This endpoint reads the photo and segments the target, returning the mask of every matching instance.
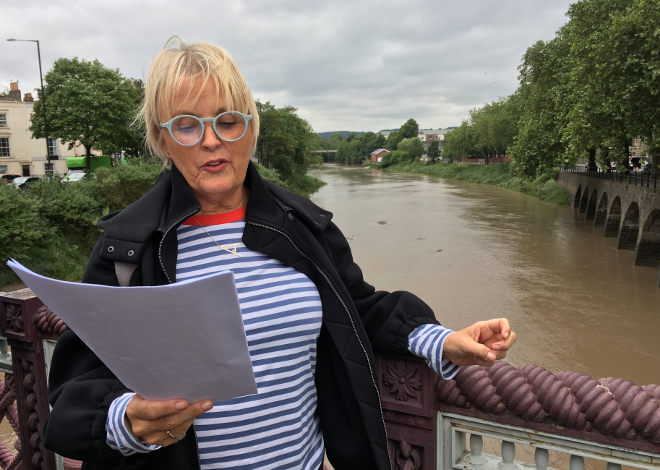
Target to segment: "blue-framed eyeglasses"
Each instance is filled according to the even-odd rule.
[[[166,123],[161,123],[160,127],[168,129],[169,132],[174,141],[183,146],[192,146],[198,143],[203,137],[205,129],[205,122],[211,122],[214,131],[217,137],[223,141],[228,142],[234,142],[243,138],[247,131],[248,122],[252,120],[252,116],[236,111],[226,111],[212,118],[201,118],[191,115],[180,115],[174,117]]]

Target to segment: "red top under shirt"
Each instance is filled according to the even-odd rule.
[[[244,206],[240,208],[229,212],[218,214],[194,215],[184,221],[182,225],[195,226],[209,226],[235,222],[245,218],[246,209]]]

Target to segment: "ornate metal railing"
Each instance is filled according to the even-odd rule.
[[[616,182],[630,184],[651,189],[655,191],[657,188],[657,175],[651,172],[635,171],[627,171],[623,172],[611,171],[605,171],[601,168],[591,169],[584,167],[569,165],[565,165],[560,168],[562,172],[579,174],[594,178],[614,181]]]
[[[463,368],[453,380],[445,381],[435,375],[420,361],[414,358],[380,357],[379,366],[383,404],[388,422],[390,451],[395,470],[406,469],[497,468],[501,470],[510,470],[527,467],[547,468],[549,460],[563,462],[573,470],[582,470],[585,458],[604,462],[612,470],[622,465],[639,468],[660,469],[660,385],[639,386],[619,378],[594,379],[587,375],[576,372],[553,373],[541,367],[530,365],[517,368],[501,361],[489,368],[474,366]],[[515,444],[527,446],[527,454],[534,454],[529,463],[515,461]],[[498,455],[487,455],[483,451],[485,436],[499,444]]]
[[[377,356],[378,377],[388,433],[393,470],[414,470],[482,468],[508,470],[530,466],[544,468],[556,461],[555,454],[565,454],[570,470],[582,470],[584,457],[608,463],[608,470],[618,469],[620,465],[660,470],[660,385],[638,386],[622,379],[610,378],[597,380],[576,372],[552,373],[538,366],[514,367],[502,361],[489,369],[476,366],[463,368],[453,380],[446,381],[439,378],[421,360],[411,357]],[[4,469],[32,469],[79,468],[79,462],[59,458],[43,447],[40,432],[49,411],[46,394],[48,359],[55,340],[67,326],[27,290],[0,295],[0,327],[11,352],[0,342],[0,370],[4,371],[4,380],[0,382],[0,420],[6,420],[17,435],[13,446],[0,444],[0,467]],[[516,445],[531,447],[531,462],[523,463],[516,459]]]

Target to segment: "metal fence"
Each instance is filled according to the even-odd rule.
[[[561,167],[561,172],[580,174],[594,178],[607,180],[634,185],[651,189],[655,191],[657,188],[657,175],[651,172],[635,171],[617,172],[619,171],[604,171],[602,168],[590,169],[585,166],[566,165]]]

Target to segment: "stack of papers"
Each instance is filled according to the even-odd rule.
[[[113,287],[56,280],[32,272],[13,259],[6,263],[39,298],[49,308],[65,322],[126,386],[146,399],[165,399],[182,398],[190,402],[208,398],[216,402],[235,397],[253,394],[257,391],[232,272],[226,271],[165,286],[125,287]]]

